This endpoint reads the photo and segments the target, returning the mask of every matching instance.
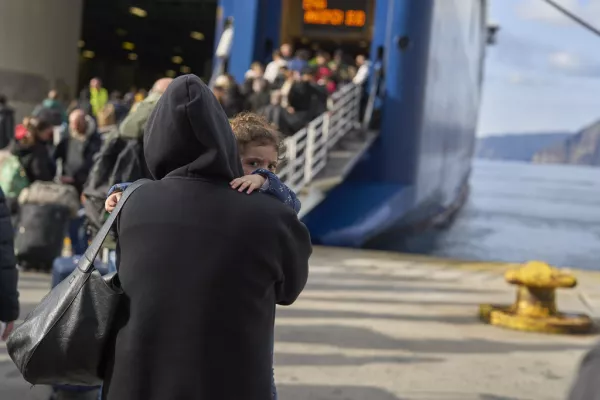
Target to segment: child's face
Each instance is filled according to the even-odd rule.
[[[266,169],[274,173],[277,171],[278,155],[275,145],[268,145],[252,144],[247,145],[244,152],[241,156],[242,165],[245,175],[249,175],[258,169]]]

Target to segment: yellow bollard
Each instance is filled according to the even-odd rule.
[[[577,283],[576,278],[571,274],[552,267],[545,263],[534,260],[515,270],[506,271],[505,278],[508,283],[518,285],[516,302],[510,306],[486,304],[480,305],[480,317],[485,323],[517,330],[559,334],[588,333],[594,330],[594,322],[585,314],[565,314],[558,311],[556,306],[555,293],[557,288],[574,288]]]

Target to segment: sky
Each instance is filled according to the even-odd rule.
[[[478,136],[495,134],[564,131],[574,132],[600,118],[600,38],[564,16],[542,0],[490,0],[489,21],[501,26],[497,36],[497,44],[488,48],[482,106],[480,114]],[[593,25],[600,28],[600,0],[556,0],[561,4]]]

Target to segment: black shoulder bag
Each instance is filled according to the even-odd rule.
[[[126,201],[133,192],[149,180],[140,180],[128,187],[115,209],[98,233],[71,275],[54,288],[26,318],[23,324],[16,328],[9,338],[7,345],[9,354],[27,382],[33,384],[99,385],[102,381],[101,364],[114,317],[123,292],[117,274],[113,273],[102,277],[92,264],[95,259]]]

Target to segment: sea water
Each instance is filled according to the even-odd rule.
[[[541,165],[522,163],[475,160],[473,164],[470,197],[450,228],[437,232],[428,253],[434,255],[468,260],[520,262],[531,260],[542,260],[558,266],[600,270],[600,168],[558,165]]]

